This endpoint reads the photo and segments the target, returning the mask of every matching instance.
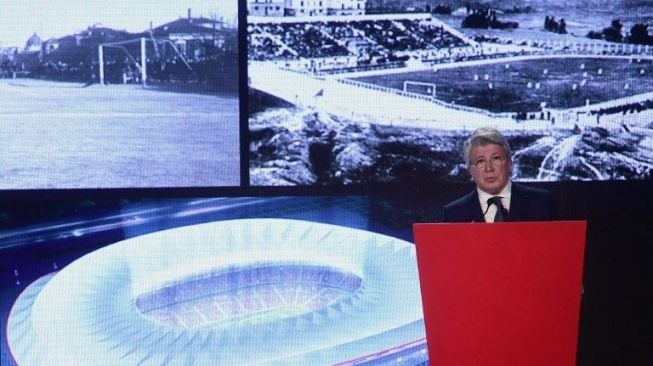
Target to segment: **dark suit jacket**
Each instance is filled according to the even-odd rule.
[[[507,221],[544,221],[555,220],[558,218],[556,206],[552,196],[548,191],[517,184],[513,182],[511,190],[511,199],[510,208]],[[479,202],[478,193],[475,188],[472,192],[444,206],[442,222],[485,222],[482,210]]]

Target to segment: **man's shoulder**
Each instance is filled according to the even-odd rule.
[[[545,189],[529,186],[523,184],[517,183],[512,183],[512,194],[519,195],[525,195],[535,197],[551,197],[551,192]]]
[[[443,206],[442,219],[443,222],[469,222],[478,219],[478,212],[480,212],[480,207],[476,190],[475,190],[470,193],[455,200]]]
[[[512,220],[519,221],[556,220],[558,216],[557,209],[553,196],[549,190],[518,184],[513,184],[510,214]]]
[[[445,210],[447,210],[452,209],[457,207],[466,206],[474,202],[474,198],[476,197],[477,193],[475,190],[467,194],[452,201],[444,206]]]

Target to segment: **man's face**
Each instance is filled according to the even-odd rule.
[[[504,150],[500,145],[494,144],[486,144],[488,145],[472,147],[470,151],[470,165],[468,169],[474,182],[481,190],[494,195],[499,194],[509,181],[511,175],[512,161],[507,158]]]

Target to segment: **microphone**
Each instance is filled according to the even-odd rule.
[[[479,216],[475,218],[470,223],[474,223],[478,221],[481,222],[485,222],[485,216],[489,210],[491,205],[495,203],[490,203],[492,204],[488,204],[484,212]],[[503,205],[499,206],[501,207],[497,206],[497,210],[501,209],[500,210],[503,215],[504,221],[509,221],[508,214],[509,216],[509,212]]]

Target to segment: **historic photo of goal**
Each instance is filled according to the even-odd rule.
[[[128,5],[102,1],[71,2],[63,0],[51,0],[44,9],[35,8],[31,2],[2,2],[3,26],[0,30],[0,119],[4,140],[0,152],[0,189],[188,188],[195,187],[232,187],[240,185],[240,117],[239,86],[238,5],[236,1],[210,2],[202,0],[184,0],[172,2],[133,2]]]

